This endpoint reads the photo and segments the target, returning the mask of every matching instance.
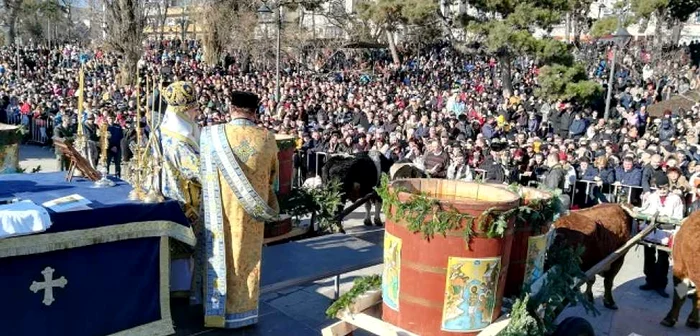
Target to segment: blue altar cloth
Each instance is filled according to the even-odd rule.
[[[0,239],[0,297],[5,299],[0,307],[0,335],[27,336],[46,335],[70,336],[95,335],[166,335],[173,332],[169,303],[169,236],[193,245],[195,239],[185,216],[176,200],[155,204],[144,204],[126,199],[132,187],[118,179],[116,187],[99,189],[91,188],[93,182],[79,178],[70,183],[64,181],[64,173],[0,175],[0,198],[18,198],[31,200],[38,204],[72,194],[79,194],[92,202],[90,210],[80,210],[57,213],[49,210],[53,226],[45,232],[33,235]],[[47,300],[47,290],[41,287],[48,281],[52,283],[52,300]]]
[[[16,198],[32,200],[38,205],[62,197],[74,194],[79,194],[92,202],[89,206],[92,210],[80,210],[57,213],[49,210],[53,225],[45,233],[53,233],[72,230],[77,230],[135,222],[157,220],[166,220],[183,225],[189,226],[187,219],[176,201],[168,200],[163,203],[147,204],[129,200],[128,195],[132,188],[128,183],[115,179],[116,186],[109,188],[92,188],[93,182],[83,178],[74,178],[73,182],[69,183],[64,180],[65,173],[11,174],[0,175],[0,199],[7,198]]]

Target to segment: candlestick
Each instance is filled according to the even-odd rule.
[[[140,121],[141,121],[140,100],[140,78],[137,74],[136,95],[136,110],[137,108],[136,117],[136,146],[132,149],[135,160],[135,169],[133,161],[130,165],[132,168],[132,190],[129,195],[129,200],[142,200],[145,196],[145,192],[141,185],[142,180],[141,175],[144,170],[142,166],[141,136],[141,130],[142,132]]]
[[[108,128],[109,126],[106,121],[100,125],[99,130],[101,148],[100,167],[101,179],[95,182],[94,187],[100,188],[105,187],[110,187],[115,185],[115,183],[108,179],[106,177],[108,173],[107,158],[107,151],[109,146],[109,142],[108,140],[110,136]]]

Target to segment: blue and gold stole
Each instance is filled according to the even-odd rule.
[[[226,272],[223,211],[218,171],[220,172],[248,215],[261,222],[273,222],[279,220],[279,214],[268,206],[267,202],[259,195],[241,169],[238,159],[230,147],[226,136],[224,124],[204,128],[201,137],[201,170],[203,178],[203,195],[205,232],[204,247],[208,263],[206,274],[205,298],[204,302],[205,312],[205,319],[210,318],[225,320],[226,312]]]

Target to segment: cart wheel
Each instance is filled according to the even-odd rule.
[[[592,326],[586,319],[579,317],[568,317],[561,322],[557,327],[552,336],[596,336]]]

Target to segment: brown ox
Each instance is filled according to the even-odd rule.
[[[630,230],[632,218],[626,210],[618,204],[601,204],[591,208],[573,212],[558,219],[554,224],[555,231],[552,246],[561,247],[565,246],[570,247],[583,246],[585,249],[581,258],[581,270],[586,271],[625,244],[630,238]],[[600,274],[604,279],[604,297],[603,302],[605,307],[611,309],[618,309],[612,296],[612,289],[614,278],[619,271],[624,261],[624,254]],[[592,287],[595,282],[595,277],[587,282],[586,295],[589,301],[593,301]]]
[[[686,321],[686,326],[697,329],[700,328],[700,322],[698,310],[700,307],[700,300],[696,292],[695,285],[700,283],[700,262],[696,258],[700,257],[700,212],[693,212],[683,223],[675,235],[673,241],[672,249],[674,294],[672,308],[661,323],[662,325],[670,327],[674,326],[678,319],[679,312],[687,296],[692,295],[692,310]]]

